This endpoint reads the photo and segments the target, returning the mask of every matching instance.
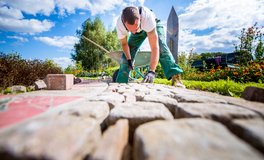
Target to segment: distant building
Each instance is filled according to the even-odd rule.
[[[204,60],[195,60],[191,65],[191,66],[200,70],[215,68],[219,67],[217,66],[222,66],[224,69],[224,67],[237,68],[237,67],[233,65],[238,63],[237,58],[236,53],[229,53],[218,56],[217,56],[213,58],[208,58]]]

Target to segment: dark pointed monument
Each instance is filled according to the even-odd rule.
[[[172,6],[167,22],[167,44],[171,51],[176,63],[178,63],[178,47],[179,31],[179,26],[178,17],[175,10],[173,6]]]

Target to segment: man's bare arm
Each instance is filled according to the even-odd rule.
[[[129,48],[127,40],[127,37],[126,37],[122,39],[120,39],[121,45],[127,59],[127,60],[131,59],[130,51]]]
[[[153,29],[153,30],[147,33],[148,38],[151,50],[150,68],[150,70],[155,72],[155,70],[158,64],[159,60],[159,51],[158,36],[156,30],[156,28]]]

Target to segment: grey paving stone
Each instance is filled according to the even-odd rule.
[[[134,83],[129,85],[132,86],[135,90],[136,92],[140,92],[146,94],[150,94],[150,89],[146,87],[146,84],[140,84]]]
[[[124,119],[120,119],[122,120],[118,120],[115,125],[110,126],[104,133],[102,138],[96,148],[94,153],[92,154],[92,158],[90,159],[97,160],[120,160],[124,151],[124,150],[128,143],[128,120]]]
[[[199,94],[191,94],[190,93],[186,94],[176,95],[176,98],[178,102],[188,102],[203,103],[211,102],[214,103],[226,103],[228,102],[224,100],[216,97],[215,98]]]
[[[99,126],[95,119],[78,117],[79,116],[67,116],[65,115],[61,116],[52,116],[39,118],[19,126],[0,131],[0,156],[11,159],[47,159],[62,160],[83,159],[87,155],[91,154],[92,150],[94,149],[96,144],[99,140],[101,136],[101,131]]]
[[[189,97],[185,98],[185,100],[191,100],[185,102],[204,102],[223,103],[232,104],[238,106],[245,107],[243,108],[249,109],[253,111],[258,112],[264,119],[264,103],[262,103],[250,101],[245,100],[241,98],[236,98],[228,96],[224,96],[216,93],[206,92],[202,91],[181,89],[176,90],[171,91],[177,95],[175,96],[181,97],[181,95],[192,95],[191,96],[191,98],[187,98]],[[202,100],[196,100],[193,98],[192,97],[197,96],[195,95],[200,95]],[[179,102],[184,102],[184,98],[182,101],[181,98],[180,98]],[[207,98],[210,99],[210,101],[205,101],[208,99]],[[211,100],[216,99],[216,101],[211,101]],[[206,98],[205,98],[203,97],[208,97]],[[194,100],[196,101],[193,101]]]
[[[91,118],[97,120],[100,125],[108,116],[110,111],[110,110],[109,106],[107,102],[83,102],[73,106],[63,109],[57,111],[57,115],[65,115],[69,116],[71,115],[84,118]]]
[[[219,160],[237,160],[235,159],[244,160],[262,160],[264,157],[259,153],[240,139],[236,137],[227,130],[224,126],[219,123],[212,121],[204,119],[194,118],[196,119],[185,119],[170,121],[156,121],[147,123],[142,125],[138,127],[135,133],[134,146],[134,160],[165,160],[173,160],[177,159],[184,160],[206,160],[204,159],[212,160],[210,159]]]
[[[229,104],[232,104],[243,107],[244,108],[251,110],[256,112],[264,118],[264,103],[249,101],[245,100],[241,98],[235,98],[224,96],[218,96],[221,98],[227,101],[228,101]]]
[[[174,116],[175,114],[175,107],[176,107],[178,103],[177,100],[174,99],[169,97],[158,95],[148,95],[144,96],[144,97],[142,101],[148,102],[152,102],[161,103],[165,105]]]
[[[138,91],[135,92],[136,101],[142,101],[145,95],[145,93]]]
[[[232,119],[239,118],[250,118],[259,117],[259,115],[254,112],[250,110],[245,109],[241,107],[236,106],[227,104],[211,103],[178,103],[177,107],[175,111],[175,117],[182,118],[199,117],[212,119],[223,122],[224,123],[229,123]]]
[[[123,95],[125,98],[125,102],[132,103],[132,102],[136,102],[136,98],[135,94],[129,93],[123,93]]]
[[[123,95],[116,92],[112,92],[108,91],[110,92],[104,92],[94,97],[91,97],[86,100],[91,101],[103,101],[108,103],[111,108],[112,109],[116,104],[125,102],[125,97]]]
[[[122,86],[116,89],[116,93],[117,92],[120,94],[128,93],[133,94],[135,93],[135,89],[134,89],[131,87],[127,85],[128,86]]]
[[[129,130],[130,142],[132,141],[135,128],[144,123],[155,120],[161,120],[159,119],[166,120],[172,120],[173,118],[172,114],[169,111],[164,105],[160,103],[144,102],[137,102],[133,103],[123,103],[119,104],[113,108],[110,112],[110,114],[107,121],[108,125],[110,125],[114,124],[117,120],[122,119],[128,119],[129,121]]]
[[[250,119],[246,120],[234,120],[231,124],[229,128],[236,134],[250,144],[260,151],[264,154],[264,120],[262,119]]]
[[[169,91],[156,89],[152,89],[149,94],[150,95],[157,95],[173,98],[175,98],[175,94]]]

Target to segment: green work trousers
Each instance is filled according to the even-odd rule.
[[[157,29],[159,45],[159,52],[160,54],[159,61],[161,65],[165,75],[168,80],[170,80],[171,79],[173,75],[179,74],[183,72],[183,70],[176,64],[172,54],[166,43],[165,39],[165,35],[163,26],[158,23],[157,24],[156,29]],[[130,50],[131,57],[132,61],[133,61],[138,52],[140,47],[145,39],[146,39],[147,35],[145,31],[141,31],[141,32],[134,34],[131,33],[128,39],[128,43]],[[120,66],[116,81],[116,82],[121,83],[128,83],[129,73],[128,65],[126,57],[124,53],[123,54],[120,60]]]

